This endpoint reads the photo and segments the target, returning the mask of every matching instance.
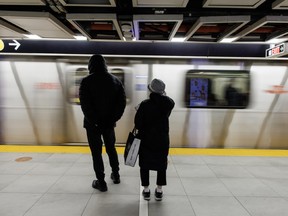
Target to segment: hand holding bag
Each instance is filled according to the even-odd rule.
[[[128,137],[126,144],[124,155],[125,165],[131,166],[134,167],[137,160],[139,151],[140,145],[141,140],[140,139],[135,136],[137,136],[136,129],[135,127],[129,134]]]

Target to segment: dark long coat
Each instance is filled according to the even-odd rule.
[[[141,141],[139,153],[139,166],[142,168],[152,170],[160,170],[167,169],[167,158],[169,151],[169,147],[170,143],[169,138],[169,117],[173,108],[175,104],[173,100],[167,96],[162,95],[154,93],[151,93],[149,99],[143,101],[140,105],[135,116],[135,126],[138,130]]]

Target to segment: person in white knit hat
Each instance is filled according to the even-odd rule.
[[[157,171],[157,178],[156,182],[157,186],[155,190],[155,199],[158,201],[162,200],[163,195],[162,186],[167,185],[166,174],[169,149],[169,117],[175,104],[173,100],[170,97],[166,96],[165,87],[165,83],[159,79],[153,79],[148,86],[150,93],[149,99],[142,101],[137,110],[134,121],[135,127],[138,131],[139,138],[141,139],[139,154],[139,160],[141,184],[144,188],[142,194],[145,200],[150,200],[149,177],[149,171],[152,170]]]

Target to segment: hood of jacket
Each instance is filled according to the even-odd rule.
[[[90,59],[88,65],[88,69],[90,74],[95,73],[106,73],[108,72],[106,62],[103,56],[101,55],[93,55]]]

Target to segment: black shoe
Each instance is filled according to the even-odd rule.
[[[149,201],[150,199],[150,190],[147,192],[146,193],[143,189],[142,193],[144,200],[145,200]]]
[[[104,192],[108,190],[107,185],[105,181],[101,183],[100,182],[99,180],[93,180],[92,185],[93,188],[97,189],[102,192]]]
[[[156,188],[155,190],[155,200],[157,201],[161,201],[163,197],[163,192],[158,192]]]
[[[112,179],[114,184],[119,184],[120,182],[120,175],[118,173],[116,174],[112,172],[111,175],[111,179]]]

